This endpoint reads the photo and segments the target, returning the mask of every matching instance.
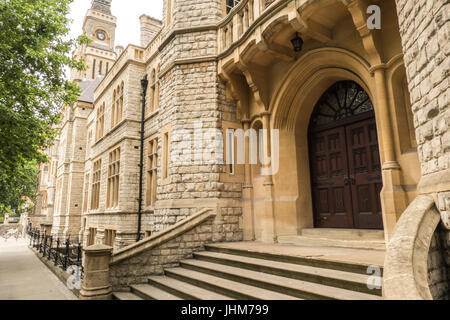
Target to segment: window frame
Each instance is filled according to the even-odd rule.
[[[92,178],[91,199],[91,204],[90,209],[93,210],[99,210],[100,198],[101,177],[102,165],[102,159],[100,158],[93,163],[92,172]]]
[[[104,135],[104,123],[105,113],[104,115],[105,109],[105,102],[103,102],[97,110],[96,130],[96,141],[100,140]]]
[[[121,148],[117,147],[109,153],[108,175],[107,186],[107,196],[106,207],[109,209],[118,207],[119,203],[120,183],[120,168]]]
[[[146,187],[146,206],[154,206],[156,201],[157,178],[158,168],[158,138],[156,137],[148,141],[147,148],[147,173],[146,178],[147,176]]]

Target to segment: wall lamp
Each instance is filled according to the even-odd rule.
[[[299,35],[297,32],[295,38],[292,39],[291,42],[293,46],[295,52],[300,52],[302,49],[304,41],[303,40]]]

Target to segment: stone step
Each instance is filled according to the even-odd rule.
[[[264,289],[294,296],[303,299],[326,299],[349,300],[376,300],[381,298],[375,295],[323,285],[271,274],[224,265],[198,260],[186,260],[181,262],[182,267],[188,269],[230,280]]]
[[[299,235],[297,236],[279,236],[277,241],[281,244],[294,244],[294,245],[311,247],[318,246],[334,247],[349,248],[361,249],[380,250],[385,250],[386,248],[384,240],[348,240],[342,239],[324,238],[320,238],[316,236],[311,236]]]
[[[342,261],[334,260],[322,257],[291,255],[278,253],[249,250],[242,248],[232,247],[220,244],[210,244],[205,246],[207,252],[214,252],[260,259],[282,262],[303,265],[314,267],[330,269],[356,273],[367,275],[368,268],[372,266],[371,264],[365,263],[346,262]],[[383,265],[377,265],[380,269],[383,273]]]
[[[207,251],[194,253],[194,257],[199,260],[193,260],[183,261],[184,265],[192,262],[203,261],[251,270],[294,279],[326,285],[349,290],[378,295],[382,294],[381,289],[373,290],[368,288],[367,283],[369,275],[354,273],[336,270],[282,262],[263,259],[240,256]]]
[[[153,286],[149,284],[142,284],[138,285],[134,285],[130,286],[132,292],[138,296],[145,300],[182,300],[181,298],[170,293],[157,287]]]
[[[143,300],[141,297],[133,293],[129,292],[113,292],[113,300]]]
[[[180,281],[179,279],[173,277],[165,276],[151,276],[148,280],[150,285],[154,286],[172,295],[179,297],[180,299],[193,300],[230,300],[233,299],[229,297],[216,292],[213,290],[208,290],[184,281]],[[170,269],[166,269],[166,273]]]
[[[336,240],[373,240],[384,241],[384,230],[351,229],[347,229],[325,228],[305,228],[301,230],[300,235],[309,237],[320,238],[326,238]]]
[[[223,278],[180,267],[178,268],[166,269],[165,272],[167,276],[181,281],[189,283],[194,286],[199,287],[238,299],[251,300],[297,300],[299,298],[254,286],[243,283],[230,280]],[[239,268],[239,272],[246,271]]]

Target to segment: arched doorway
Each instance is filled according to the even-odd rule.
[[[367,94],[355,81],[339,81],[331,86],[321,97],[315,107],[309,124],[308,137],[310,156],[311,181],[315,228],[346,228],[379,229],[383,228],[380,194],[382,187],[381,163],[380,159],[374,110],[372,102]]]

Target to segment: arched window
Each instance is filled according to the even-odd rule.
[[[113,96],[113,100],[111,116],[111,126],[112,128],[121,122],[123,117],[123,107],[124,83],[122,82],[114,91]]]
[[[150,113],[154,112],[157,107],[156,100],[156,83],[157,81],[156,76],[156,72],[154,68],[151,73],[150,84],[150,93],[149,91],[150,97],[150,102],[149,100],[150,108]]]
[[[111,128],[113,128],[115,126],[116,122],[115,116],[116,114],[116,100],[117,94],[115,89],[113,92],[112,106],[111,111]]]
[[[155,110],[159,108],[159,78],[160,66],[158,65],[156,72],[155,90]]]
[[[340,81],[331,86],[322,96],[318,102],[311,117],[310,129],[313,129],[329,125],[353,116],[374,110],[371,100],[365,90],[355,82],[351,81]]]
[[[236,6],[242,1],[240,0],[225,0],[226,2],[226,12],[227,14]]]
[[[124,93],[124,83],[122,82],[120,86],[120,93],[118,93],[118,103],[119,103],[117,115],[117,123],[119,123],[122,119],[123,115],[123,111]]]
[[[104,117],[105,103],[104,104],[103,102],[97,110],[96,132],[96,141],[103,137],[104,131]]]

